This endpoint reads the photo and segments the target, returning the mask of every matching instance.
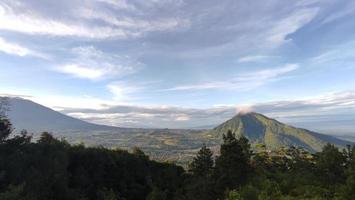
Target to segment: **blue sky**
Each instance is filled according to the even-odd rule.
[[[327,132],[351,133],[354,128],[355,114],[355,34],[355,2],[347,0],[274,0],[260,1],[222,0],[217,2],[212,0],[149,0],[143,1],[129,0],[68,0],[58,1],[36,0],[5,0],[0,2],[0,93],[4,95],[15,95],[25,97],[75,117],[98,123],[132,127],[166,127],[177,128],[196,127],[218,124],[242,110],[254,110],[295,125]]]

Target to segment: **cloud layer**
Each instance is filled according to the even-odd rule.
[[[288,73],[294,71],[300,67],[296,64],[289,64],[284,67],[265,69],[257,71],[247,73],[239,75],[233,78],[229,81],[224,81],[210,82],[193,85],[178,86],[176,87],[167,89],[168,91],[191,90],[201,90],[214,89],[237,90],[247,91],[253,89],[254,89],[275,80],[281,76]]]
[[[283,122],[318,131],[323,131],[334,134],[352,133],[354,127],[347,122],[355,120],[355,91],[348,91],[350,92],[334,93],[322,96],[298,100],[278,101],[240,105],[233,105],[219,106],[207,109],[195,109],[178,107],[162,106],[154,106],[148,107],[144,106],[124,105],[111,105],[101,109],[64,109],[61,111],[69,115],[93,122],[104,124],[127,127],[179,128],[210,128],[219,124],[229,119],[240,112],[259,112],[273,118],[275,118]],[[330,122],[334,122],[328,125],[326,124]]]
[[[101,51],[91,46],[86,47],[78,47],[71,50],[75,56],[71,59],[66,64],[56,67],[55,70],[64,73],[70,74],[79,78],[85,78],[94,80],[106,78],[109,78],[126,75],[135,72],[139,68],[140,63],[133,61],[128,57],[125,57],[112,54],[108,54]]]

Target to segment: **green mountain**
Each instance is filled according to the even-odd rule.
[[[296,128],[282,123],[276,120],[267,117],[261,114],[256,113],[252,112],[253,113],[239,114],[231,119],[213,129],[212,132],[214,135],[221,138],[223,134],[230,130],[240,137],[242,135],[246,136],[253,144],[258,143],[265,144],[269,149],[274,149],[286,146],[299,146],[311,151],[320,151],[325,144],[330,143],[334,144],[338,146],[343,147],[352,143],[334,137],[314,132],[304,129]]]

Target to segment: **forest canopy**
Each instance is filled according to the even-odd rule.
[[[68,199],[107,200],[119,199],[133,200],[248,200],[324,199],[345,200],[355,200],[355,147],[349,147],[342,150],[330,144],[326,145],[321,152],[312,154],[300,148],[282,148],[276,151],[264,150],[262,145],[259,151],[253,152],[247,138],[243,137],[238,138],[230,131],[223,135],[223,143],[220,147],[220,154],[215,156],[207,146],[203,146],[189,165],[188,170],[171,163],[162,163],[151,160],[137,147],[131,152],[119,149],[109,149],[101,147],[86,147],[82,145],[71,145],[63,139],[58,139],[47,133],[43,133],[37,141],[33,141],[30,135],[25,131],[18,135],[11,135],[12,131],[11,122],[2,116],[0,122],[0,200],[24,199],[29,200],[64,200]]]

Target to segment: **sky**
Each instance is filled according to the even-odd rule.
[[[210,0],[66,0],[59,1],[37,0],[0,0],[0,94],[24,97],[74,117],[101,124],[130,127],[173,128],[196,128],[217,125],[241,111],[256,111],[290,124],[334,134],[355,134],[355,33],[355,1],[343,0],[222,0],[218,1]]]

